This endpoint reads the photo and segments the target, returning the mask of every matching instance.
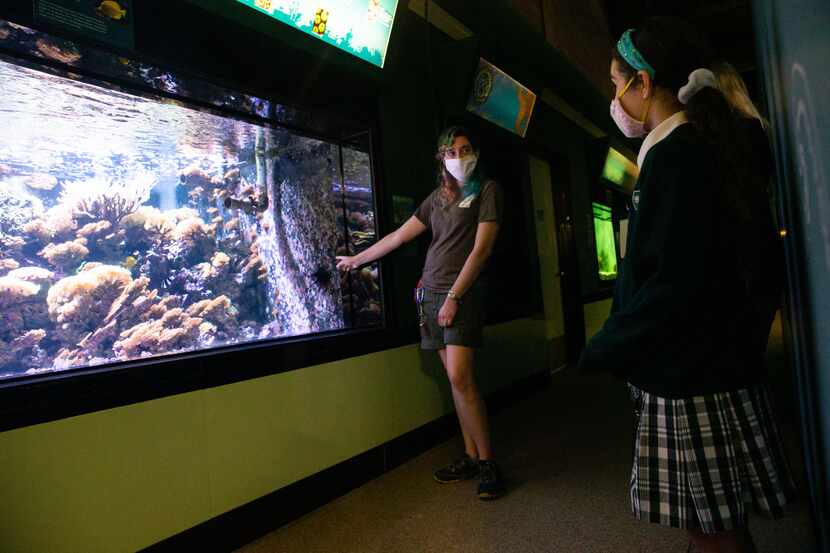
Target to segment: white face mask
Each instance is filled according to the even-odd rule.
[[[445,166],[448,172],[460,183],[466,183],[474,171],[477,164],[478,159],[476,155],[470,155],[456,159],[449,159],[445,160]]]
[[[628,82],[622,92],[613,99],[610,106],[610,115],[618,127],[625,136],[629,138],[633,138],[645,136],[648,132],[645,121],[647,116],[651,101],[651,96],[647,101],[642,118],[638,120],[628,114],[619,99],[628,91],[636,76],[635,74]]]

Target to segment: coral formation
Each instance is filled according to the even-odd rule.
[[[54,283],[57,278],[53,272],[43,268],[34,266],[18,268],[10,272],[7,276],[18,280],[35,284],[46,289]]]
[[[16,260],[12,259],[0,259],[0,271],[11,271],[19,268],[20,264]]]
[[[89,250],[86,246],[86,239],[80,238],[74,241],[57,244],[49,244],[38,254],[45,259],[52,265],[57,268],[65,270],[70,270],[78,266],[79,263],[89,255]]]
[[[366,248],[375,240],[368,155],[358,154],[342,159],[347,182],[341,182],[339,157],[347,148],[277,130],[233,121],[217,132],[231,134],[208,146],[217,136],[186,137],[168,150],[143,149],[138,157],[126,152],[78,152],[68,140],[69,149],[31,158],[0,156],[0,378],[195,350],[215,346],[341,328],[346,324],[375,324],[382,320],[379,279],[376,266],[339,279],[333,263],[333,254]],[[38,54],[71,63],[76,52],[58,42],[39,41],[30,39]],[[179,86],[168,74],[150,72],[146,76],[168,91]],[[113,113],[129,116],[118,103],[113,95]],[[100,106],[72,106],[80,113],[91,107],[99,118]],[[143,69],[137,64],[131,66],[137,75]],[[350,296],[340,292],[347,285]]]
[[[149,199],[151,191],[157,182],[156,177],[149,173],[137,173],[129,179],[123,180],[110,180],[103,178],[95,178],[83,181],[74,181],[66,183],[61,198],[61,203],[70,208],[76,218],[85,217],[93,221],[107,220],[115,225],[124,217],[136,211]]]
[[[76,344],[87,334],[96,330],[97,326],[105,319],[113,303],[132,281],[131,272],[120,267],[101,265],[73,276],[62,279],[49,289],[47,297],[48,312],[51,319],[57,326],[57,333],[61,339],[70,344]]]

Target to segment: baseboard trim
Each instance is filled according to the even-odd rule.
[[[188,551],[213,552],[226,552],[235,550],[253,541],[357,488],[458,434],[456,417],[453,412],[370,450],[207,521],[144,549],[141,553],[160,553]],[[514,383],[507,388],[490,395],[486,401],[489,412],[493,414],[535,394],[550,385],[550,371],[541,371]]]

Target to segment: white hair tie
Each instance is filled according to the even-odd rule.
[[[680,89],[677,96],[679,101],[683,104],[687,104],[694,95],[703,88],[708,87],[719,89],[717,78],[710,69],[700,68],[693,71],[689,76],[688,83]]]

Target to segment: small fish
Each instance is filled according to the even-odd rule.
[[[329,17],[329,11],[322,9],[316,11],[312,32],[321,36],[325,34]]]
[[[126,257],[122,263],[122,266],[127,269],[130,270],[137,264],[137,260],[136,257],[130,255]]]
[[[126,16],[127,12],[116,0],[103,0],[99,5],[96,10],[100,15],[117,21],[122,19]]]

